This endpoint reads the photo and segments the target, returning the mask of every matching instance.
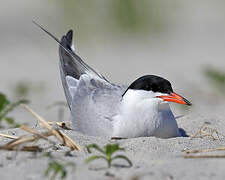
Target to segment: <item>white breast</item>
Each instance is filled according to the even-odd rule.
[[[169,107],[168,103],[163,102],[163,100],[159,98],[155,98],[155,94],[152,92],[140,90],[128,90],[124,96],[122,101],[119,115],[115,116],[114,119],[113,133],[113,137],[121,137],[126,138],[146,136],[154,136],[164,138],[178,136],[179,132],[177,124],[175,119]]]

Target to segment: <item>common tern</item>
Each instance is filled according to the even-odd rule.
[[[169,102],[173,102],[190,106],[191,104],[188,100],[174,92],[169,81],[161,77],[154,75],[146,75],[141,77],[136,80],[129,86],[123,86],[114,84],[110,82],[101,74],[96,71],[88,65],[77,55],[72,42],[73,32],[74,31],[70,30],[59,40],[41,26],[34,22],[38,26],[49,35],[58,42],[59,46],[60,69],[61,79],[67,101],[70,109],[73,128],[77,131],[86,135],[99,136],[105,136],[123,138],[128,138],[148,136],[153,136],[163,138],[177,137],[181,135],[175,118],[169,106]]]

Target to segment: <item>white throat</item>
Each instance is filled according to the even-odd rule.
[[[149,136],[166,137],[171,137],[179,135],[177,124],[171,111],[168,103],[165,102],[161,99],[155,97],[163,94],[159,93],[155,93],[150,91],[138,90],[133,90],[129,89],[123,97],[122,101],[119,115],[114,117],[115,123],[114,122],[113,136],[118,137],[130,138],[131,137]]]

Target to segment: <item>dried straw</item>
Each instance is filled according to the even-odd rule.
[[[40,125],[47,129],[49,131],[60,141],[66,146],[70,148],[70,150],[82,150],[80,146],[78,145],[70,138],[65,134],[56,129],[53,129],[51,125],[45,120],[31,109],[27,106],[23,104],[21,106],[26,110],[29,112],[36,118],[40,121]]]
[[[6,134],[0,133],[0,136],[3,137],[11,139],[17,139],[19,137],[15,136]]]

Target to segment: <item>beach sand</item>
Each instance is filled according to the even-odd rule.
[[[58,149],[52,148],[44,150],[52,153],[56,160],[62,163],[72,162],[76,165],[74,169],[67,167],[67,179],[127,179],[131,180],[136,179],[207,179],[224,179],[225,175],[224,166],[225,162],[225,158],[184,158],[185,155],[225,155],[225,151],[218,151],[206,153],[190,154],[186,154],[183,150],[203,149],[223,147],[225,143],[225,140],[222,134],[225,122],[223,117],[209,116],[205,113],[201,115],[193,112],[182,117],[178,118],[179,127],[184,129],[188,135],[193,135],[198,132],[202,125],[213,129],[215,128],[219,133],[219,140],[215,132],[213,135],[214,139],[211,136],[198,138],[184,137],[180,137],[167,139],[163,139],[152,137],[145,137],[117,140],[111,140],[110,137],[93,137],[83,135],[71,130],[62,130],[78,144],[82,147],[83,151],[72,151],[70,155],[65,155],[69,149],[57,143]],[[45,170],[47,169],[49,160],[45,157],[43,157],[43,153],[20,152],[10,151],[1,151],[0,162],[0,169],[1,179],[43,179]],[[120,160],[115,160],[112,167],[109,170],[105,161],[101,160],[96,160],[86,165],[85,161],[88,157],[94,154],[99,154],[93,150],[93,154],[89,154],[84,146],[95,143],[101,147],[110,143],[119,143],[120,146],[125,148],[125,152],[117,152],[126,156],[132,161],[133,166],[129,167],[126,161]],[[19,136],[25,133],[19,128],[6,130],[0,132]],[[42,140],[38,144],[42,147],[48,147],[49,143]],[[0,144],[4,144],[10,140],[0,137]],[[40,130],[39,125],[35,129]]]

